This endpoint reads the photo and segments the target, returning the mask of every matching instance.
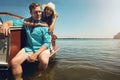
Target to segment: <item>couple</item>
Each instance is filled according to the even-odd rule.
[[[6,35],[8,35],[10,32],[9,28],[11,27],[9,26],[23,26],[25,29],[27,36],[26,46],[20,50],[16,56],[11,60],[11,64],[12,70],[15,80],[23,80],[22,77],[22,68],[21,64],[26,60],[29,60],[30,62],[34,62],[37,58],[40,62],[39,67],[43,69],[44,71],[47,68],[49,60],[51,45],[51,34],[49,33],[53,32],[54,28],[54,25],[56,20],[55,9],[55,5],[51,2],[46,5],[44,5],[44,10],[42,13],[41,7],[38,3],[34,3],[30,4],[29,8],[31,16],[32,17],[22,20],[14,20],[8,21],[4,23],[3,24],[0,30],[0,32]]]

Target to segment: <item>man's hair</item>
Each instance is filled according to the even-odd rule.
[[[32,3],[29,5],[29,9],[31,13],[32,11],[32,10],[41,5],[37,3]]]

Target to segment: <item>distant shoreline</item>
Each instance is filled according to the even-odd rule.
[[[58,40],[110,40],[111,39],[112,40],[114,38],[58,38]]]

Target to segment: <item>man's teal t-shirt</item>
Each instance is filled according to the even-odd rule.
[[[48,28],[47,27],[39,26],[35,27],[25,26],[23,25],[24,21],[24,19],[20,20],[12,20],[13,24],[13,26],[19,26],[24,27],[27,35],[26,45],[25,48],[26,52],[34,52],[38,50],[42,45],[46,46],[49,50],[50,49],[51,41],[51,36],[49,32],[48,33]]]

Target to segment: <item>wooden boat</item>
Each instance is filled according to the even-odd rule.
[[[9,36],[5,36],[2,34],[0,34],[0,70],[8,70],[8,69],[10,66],[11,59],[17,54],[19,50],[25,46],[25,42],[26,38],[25,31],[22,27],[18,26],[16,27],[12,27],[10,28],[11,34]],[[54,53],[58,50],[58,48],[54,48],[54,50],[55,52],[51,53],[50,57],[50,61],[51,60],[55,58],[55,54]],[[4,12],[5,16],[7,14],[9,16],[11,16],[16,17],[22,19],[20,18],[24,18],[23,17],[15,15],[15,14],[8,13]],[[2,25],[2,21],[3,22],[1,18],[0,20],[0,24]],[[4,13],[3,12],[1,13],[0,11],[0,15]],[[51,43],[55,45],[57,44]],[[55,41],[56,40],[52,41],[55,42]]]

